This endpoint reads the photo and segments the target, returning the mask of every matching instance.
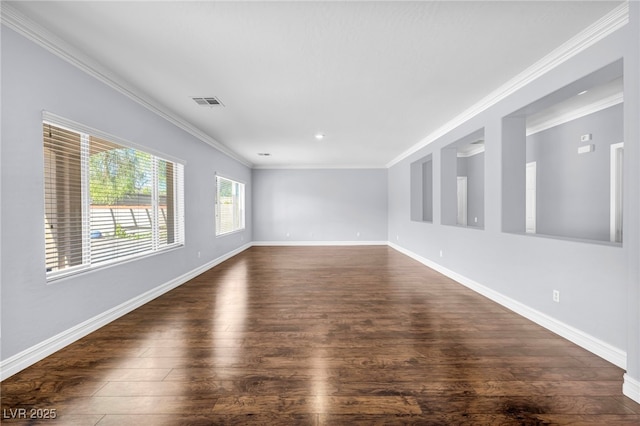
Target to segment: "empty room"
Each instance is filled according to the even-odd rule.
[[[572,1],[479,1],[1,1],[0,294],[0,422],[19,425],[415,424],[436,425],[640,425],[640,2],[634,0]]]

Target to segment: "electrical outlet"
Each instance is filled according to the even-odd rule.
[[[356,237],[360,237],[360,232],[357,232],[356,235]]]
[[[443,250],[440,250],[439,254],[441,258],[442,256],[443,258]]]
[[[201,258],[201,253],[199,250],[197,253],[197,257],[200,258]]]
[[[561,302],[560,301],[560,292],[557,290],[553,290],[553,301],[557,303]]]

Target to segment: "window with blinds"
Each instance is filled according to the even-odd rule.
[[[44,156],[45,234],[46,270],[49,279],[177,246],[184,244],[184,230],[183,165],[88,133],[45,121],[43,125]]]
[[[216,235],[221,235],[240,230],[245,228],[245,214],[244,207],[245,201],[244,188],[244,184],[222,177],[216,175]]]

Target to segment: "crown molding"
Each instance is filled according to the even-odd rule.
[[[211,137],[196,127],[159,105],[96,62],[44,28],[23,15],[6,2],[1,2],[1,23],[5,25],[95,78],[195,137],[248,167],[258,169],[293,168],[289,166],[262,166],[254,164]],[[628,0],[580,33],[569,40],[536,63],[439,128],[382,167],[389,168],[438,139],[465,122],[496,104],[528,84],[609,35],[625,25],[629,22],[629,5]],[[310,165],[294,167],[303,169],[326,168],[380,168],[378,167],[359,167],[314,166]]]
[[[548,129],[577,119],[597,112],[624,102],[623,93],[621,92],[579,108],[557,116],[555,116],[548,120],[527,128],[526,137]]]
[[[0,23],[13,30],[62,59],[93,77],[174,125],[246,166],[251,168],[253,164],[244,158],[188,122],[169,111],[150,99],[132,86],[89,57],[30,19],[5,2],[0,2]]]
[[[466,158],[474,156],[481,153],[485,152],[485,145],[481,145],[477,147],[466,152],[458,152],[457,155],[458,158]]]
[[[387,169],[386,165],[356,165],[352,164],[342,165],[332,165],[328,164],[322,165],[321,164],[315,165],[268,165],[254,165],[253,170],[335,170],[345,169],[352,170],[356,169],[361,170],[372,170]]]
[[[560,65],[621,28],[629,22],[629,0],[628,0],[544,57],[539,61],[513,78],[472,106],[436,130],[416,144],[385,165],[389,168],[440,138],[477,115],[495,105],[509,96]]]

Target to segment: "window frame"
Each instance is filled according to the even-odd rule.
[[[235,233],[244,231],[246,228],[246,186],[243,182],[220,175],[216,173],[215,180],[215,221],[214,225],[216,237],[221,237]],[[239,217],[233,217],[233,229],[229,230],[221,231],[220,220],[221,222],[220,183],[221,179],[230,182],[233,188],[237,187],[239,190],[239,194],[234,194],[232,188],[232,198],[233,204],[232,210],[234,214],[239,212]],[[239,200],[240,205],[236,207],[234,202]],[[234,199],[237,195],[238,200]],[[238,225],[236,228],[236,222]]]
[[[82,215],[80,219],[82,230],[81,242],[82,246],[82,260],[80,264],[53,271],[48,271],[46,258],[44,259],[47,283],[74,275],[125,263],[179,248],[185,245],[184,183],[184,170],[186,162],[182,160],[141,145],[137,144],[48,112],[43,110],[40,126],[50,125],[79,135],[82,141],[80,150],[81,158],[81,204]],[[173,243],[162,243],[158,233],[160,225],[158,216],[154,216],[151,235],[151,248],[130,254],[113,257],[93,263],[91,257],[91,218],[90,214],[91,202],[89,183],[90,179],[89,167],[88,142],[91,137],[104,140],[151,156],[153,163],[153,176],[151,201],[152,209],[159,209],[160,201],[158,194],[160,182],[157,171],[161,161],[173,164],[173,180],[174,238]],[[45,154],[45,142],[43,141],[42,149],[43,167],[43,203],[46,203],[47,168]],[[45,254],[48,237],[44,234]],[[44,208],[46,227],[46,205],[42,204]]]

